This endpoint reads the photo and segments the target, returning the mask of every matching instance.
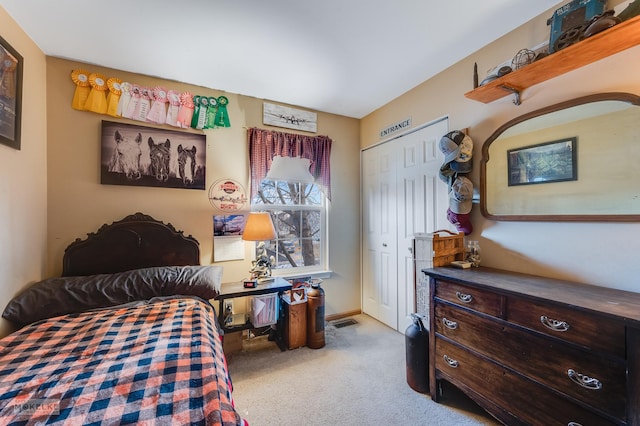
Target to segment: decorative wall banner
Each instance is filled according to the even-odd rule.
[[[194,189],[204,190],[206,171],[206,135],[167,130],[107,121],[102,121],[101,174],[101,184]]]
[[[315,133],[317,130],[317,114],[313,112],[296,109],[264,102],[263,105],[263,124],[292,129],[295,129]]]
[[[0,143],[7,145],[15,149],[20,150],[21,146],[21,115],[23,59],[21,55],[14,49],[0,36]]]
[[[236,212],[242,210],[248,201],[246,192],[243,186],[235,180],[224,178],[226,179],[220,179],[210,186],[209,191],[209,199],[213,207],[222,212]]]

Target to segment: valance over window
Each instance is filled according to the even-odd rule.
[[[255,128],[249,128],[248,133],[249,155],[251,175],[251,200],[257,193],[261,182],[266,176],[274,156],[307,158],[311,161],[310,172],[314,178],[316,185],[321,187],[327,199],[331,200],[330,163],[330,156],[332,141],[328,136],[312,136],[280,132]]]

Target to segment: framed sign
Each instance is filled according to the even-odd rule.
[[[315,133],[317,130],[317,114],[313,112],[286,107],[265,102],[263,104],[263,124],[292,129],[300,130]]]
[[[577,138],[573,137],[514,149],[507,150],[508,178],[508,186],[546,183],[577,180],[576,148]]]
[[[21,146],[21,114],[22,92],[23,57],[0,36],[0,143],[7,145],[15,149],[20,150]]]

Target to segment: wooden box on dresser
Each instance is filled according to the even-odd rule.
[[[462,270],[449,267],[422,270],[430,279],[430,367],[430,391],[432,399],[437,402],[442,396],[440,381],[445,380],[459,388],[497,419],[506,425],[640,425],[640,294],[607,288],[482,267]]]

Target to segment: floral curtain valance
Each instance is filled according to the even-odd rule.
[[[332,141],[328,136],[312,136],[280,132],[255,128],[249,128],[248,133],[249,156],[251,175],[251,200],[257,193],[261,182],[266,176],[271,165],[272,159],[275,155],[286,157],[302,157],[311,160],[310,172],[316,180],[316,184],[320,186],[327,197],[331,201],[330,166],[330,156]]]

